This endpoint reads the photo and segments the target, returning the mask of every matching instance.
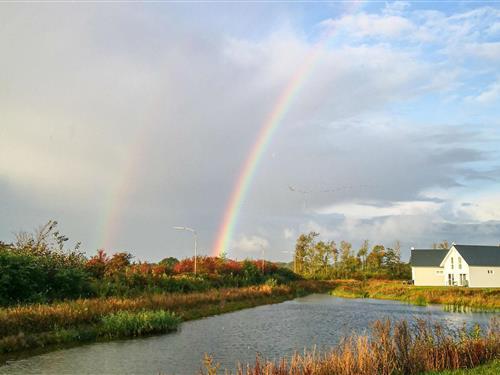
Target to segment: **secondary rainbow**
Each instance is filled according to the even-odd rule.
[[[312,49],[308,56],[295,72],[295,73],[278,98],[274,107],[262,126],[249,154],[244,163],[232,193],[223,217],[213,248],[212,255],[217,256],[229,249],[230,244],[241,208],[242,204],[249,189],[259,163],[272,138],[284,117],[289,110],[292,104],[294,99],[311,73],[323,50],[323,45],[324,41],[331,33],[327,33],[326,37],[322,38]]]

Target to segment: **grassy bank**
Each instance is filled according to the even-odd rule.
[[[491,362],[471,369],[449,370],[437,372],[429,372],[425,375],[496,375],[500,374],[500,360],[495,360]]]
[[[388,320],[374,322],[370,336],[352,336],[343,340],[328,353],[308,352],[302,355],[296,353],[290,358],[284,358],[274,361],[268,361],[257,358],[255,363],[238,367],[236,374],[241,375],[259,374],[264,375],[334,375],[417,374],[433,371],[468,369],[500,358],[500,328],[497,321],[492,320],[488,331],[482,331],[477,327],[470,330],[463,329],[451,331],[442,326],[420,320],[411,325],[404,321],[393,323]],[[214,375],[218,373],[219,367],[208,357],[204,361],[207,374]],[[496,368],[494,363],[485,368]]]
[[[459,309],[468,308],[473,310],[496,311],[500,311],[500,288],[476,288],[454,287],[424,287],[407,285],[403,285],[401,281],[368,280],[364,282],[355,280],[340,280],[335,282],[336,286],[331,292],[334,296],[353,298],[371,298],[397,300],[419,305],[436,304],[441,304],[446,305],[451,309]]]
[[[0,309],[0,353],[10,353],[57,345],[85,342],[166,332],[175,329],[180,321],[188,320],[264,304],[275,303],[313,292],[324,292],[331,288],[331,284],[311,281],[303,281],[279,286],[261,286],[212,290],[202,293],[175,293],[146,295],[136,298],[128,298],[84,299],[52,304],[21,306]]]

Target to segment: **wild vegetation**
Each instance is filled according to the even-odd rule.
[[[68,238],[59,232],[55,221],[50,221],[33,233],[22,232],[17,234],[16,243],[8,245],[0,242],[0,307],[24,303],[44,303],[61,300],[94,297],[123,296],[124,297],[139,296],[145,293],[187,292],[208,290],[212,288],[249,286],[272,282],[279,284],[299,279],[291,270],[266,261],[236,261],[222,257],[197,257],[197,274],[193,275],[194,265],[194,257],[179,261],[171,256],[157,263],[133,262],[133,256],[126,252],[118,252],[110,256],[103,250],[98,250],[96,255],[88,258],[81,252],[78,242],[73,248],[65,248]]]
[[[335,287],[331,292],[334,296],[353,298],[372,298],[397,300],[419,305],[436,304],[440,304],[447,305],[447,309],[458,309],[468,308],[474,310],[487,310],[500,311],[500,288],[474,288],[474,289],[462,287],[425,287],[409,285],[405,285],[400,281],[378,280],[369,280],[365,281],[353,280],[338,280],[334,282]]]
[[[106,298],[81,299],[50,304],[35,304],[23,306],[16,306],[0,309],[0,353],[5,353],[57,344],[137,335],[165,332],[175,328],[177,322],[264,304],[279,302],[305,294],[315,292],[324,292],[332,288],[328,282],[299,281],[284,285],[266,285],[236,288],[212,289],[206,292],[151,294],[133,298],[110,297]]]
[[[338,247],[335,241],[317,241],[319,234],[314,231],[307,234],[303,234],[298,237],[295,248],[294,261],[292,266],[295,272],[307,278],[322,279],[357,279],[361,280],[370,278],[387,279],[411,279],[411,268],[408,263],[401,262],[400,245],[397,240],[392,248],[381,245],[376,245],[371,248],[368,241],[364,241],[362,245],[357,252],[353,251],[352,244],[346,241],[341,241]]]
[[[310,351],[303,354],[295,354],[288,358],[271,361],[259,358],[252,364],[238,366],[236,375],[330,375],[419,374],[430,371],[471,368],[500,358],[500,328],[497,320],[493,319],[487,330],[483,330],[478,326],[468,329],[451,330],[441,325],[419,320],[412,325],[405,321],[392,323],[388,320],[374,322],[370,335],[355,335],[344,339],[328,353]],[[206,373],[212,375],[218,374],[220,366],[207,356],[204,361]]]

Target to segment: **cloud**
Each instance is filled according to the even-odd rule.
[[[324,214],[339,214],[349,218],[360,219],[368,219],[385,216],[406,215],[419,215],[425,213],[431,214],[439,210],[440,203],[429,201],[406,201],[404,202],[393,202],[388,206],[384,207],[380,207],[380,205],[365,203],[346,202],[319,209],[317,213]]]
[[[475,43],[469,43],[464,45],[463,52],[464,53],[474,58],[478,58],[487,60],[493,62],[498,63],[500,60],[500,42],[479,42]]]
[[[465,99],[468,101],[475,101],[482,104],[490,104],[496,102],[500,97],[500,80],[497,80],[489,85],[485,90],[476,96],[470,96]]]
[[[269,244],[268,240],[262,237],[255,235],[248,236],[243,234],[235,241],[233,241],[232,246],[235,250],[243,252],[260,252],[268,248]]]
[[[295,232],[294,230],[289,228],[285,228],[283,231],[283,235],[286,240],[293,239],[296,237]]]
[[[346,33],[352,37],[361,38],[370,37],[375,38],[379,37],[386,38],[395,38],[412,31],[414,27],[411,21],[404,17],[398,15],[388,14],[381,15],[362,13],[346,15],[337,19],[331,19],[321,22],[323,26],[334,29],[335,32]],[[403,10],[403,8],[398,9]]]
[[[453,8],[447,13],[393,4],[362,13],[333,15],[330,11],[314,16],[314,25],[295,22],[293,9],[262,8],[266,16],[237,7],[213,10],[196,19],[191,8],[146,6],[139,12],[117,7],[8,7],[0,15],[0,43],[4,48],[0,66],[0,236],[8,241],[13,230],[35,227],[48,219],[57,219],[71,239],[80,240],[90,252],[101,246],[110,222],[116,226],[116,237],[109,241],[110,250],[132,250],[140,259],[157,260],[169,255],[180,257],[192,255],[192,237],[166,229],[174,225],[189,225],[198,230],[200,252],[209,252],[241,168],[267,118],[292,80],[302,83],[289,99],[282,119],[260,160],[241,208],[230,256],[259,255],[262,246],[270,259],[280,259],[298,233],[316,229],[327,239],[367,239],[390,242],[397,239],[425,247],[437,239],[469,235],[477,240],[474,230],[484,234],[482,241],[494,241],[498,219],[485,202],[469,196],[471,191],[486,192],[498,181],[498,109],[481,103],[493,103],[498,99],[495,31],[498,13],[487,7],[470,11]],[[304,206],[304,196],[288,191],[288,184],[311,191]],[[325,27],[336,27],[331,39],[317,46]],[[289,16],[291,22],[276,22]]]

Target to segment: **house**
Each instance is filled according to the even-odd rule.
[[[415,285],[428,286],[445,286],[494,287],[500,287],[500,246],[491,246],[461,245],[453,244],[449,250],[412,249],[411,254],[410,263],[412,267],[412,275]]]
[[[410,262],[412,269],[412,279],[415,285],[426,286],[444,286],[444,270],[441,264],[448,252],[446,250],[438,249],[440,250],[432,249],[412,249],[411,252]]]

